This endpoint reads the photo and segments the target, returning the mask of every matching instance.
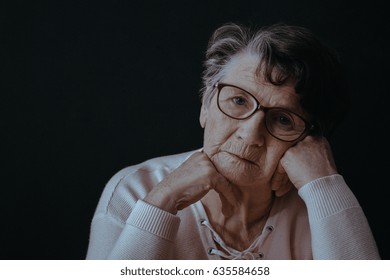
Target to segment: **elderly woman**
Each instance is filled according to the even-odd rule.
[[[204,146],[199,150],[157,158],[121,170],[107,184],[93,218],[87,259],[379,259],[378,250],[367,220],[357,200],[336,168],[327,138],[345,114],[348,103],[345,84],[337,57],[333,51],[323,45],[305,28],[278,24],[254,30],[235,24],[226,24],[215,31],[210,40],[206,56],[200,124],[204,129]]]

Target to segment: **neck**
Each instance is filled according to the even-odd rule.
[[[243,250],[250,246],[250,245],[262,230],[266,222],[273,203],[273,195],[271,191],[255,192],[237,192],[237,204],[234,206],[228,203],[215,191],[211,191],[201,200],[204,206],[210,222],[213,227],[229,246],[234,248]]]

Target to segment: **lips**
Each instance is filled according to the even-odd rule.
[[[247,157],[241,155],[237,155],[237,154],[225,151],[224,152],[236,158],[241,161],[243,161],[250,164],[254,164],[257,165],[256,163]]]

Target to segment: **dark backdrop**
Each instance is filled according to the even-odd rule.
[[[230,21],[260,25],[281,22],[306,26],[339,51],[350,81],[353,97],[353,111],[332,139],[333,149],[339,169],[358,198],[369,220],[383,258],[390,259],[389,229],[388,172],[389,111],[387,100],[388,91],[389,35],[388,12],[380,2],[291,0],[223,1],[3,1],[0,6],[1,42],[1,93],[2,183],[0,197],[0,259],[84,259],[87,250],[90,221],[103,188],[108,179],[121,168],[154,157],[199,148],[202,144],[202,131],[198,123],[200,104],[198,95],[201,82],[202,62],[208,39],[213,30],[221,24]]]

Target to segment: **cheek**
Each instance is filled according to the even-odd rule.
[[[212,118],[208,120],[205,126],[204,133],[204,149],[206,153],[210,156],[214,154],[218,151],[219,147],[228,141],[234,133],[236,125],[232,121],[224,119],[223,118]]]

